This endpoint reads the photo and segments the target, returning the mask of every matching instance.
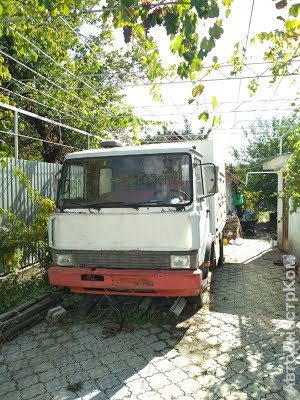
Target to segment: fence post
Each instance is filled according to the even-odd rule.
[[[18,111],[15,110],[14,113],[14,153],[15,159],[18,159],[19,154],[18,153],[18,119]]]

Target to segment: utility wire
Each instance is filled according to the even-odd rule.
[[[265,61],[261,62],[254,62],[244,63],[245,67],[248,67],[258,65],[258,66],[263,65],[267,65],[271,66],[273,64],[270,62]],[[89,74],[84,74],[79,75],[77,76],[86,78],[84,77],[94,78],[98,77],[107,76],[107,72],[101,72],[103,73]],[[219,70],[215,70],[216,72],[223,73],[220,71],[222,68],[226,68],[233,67],[233,64],[220,64]],[[139,77],[140,72],[138,71],[131,71],[131,74],[137,77]],[[300,62],[300,60],[296,60],[300,56],[297,56],[290,60],[294,63],[296,63]],[[52,75],[51,78],[54,79],[60,79],[62,75]],[[32,80],[28,78],[24,79],[20,79],[20,81],[27,82]],[[211,66],[205,66],[204,65],[203,70],[210,69],[213,67]],[[256,76],[257,76],[261,75],[259,73],[255,73],[252,69],[250,69],[252,73]],[[164,70],[163,71],[163,72],[167,72],[171,71],[173,70],[166,70],[168,69]],[[177,75],[175,78],[178,79]],[[176,69],[175,69],[172,71],[176,71]],[[120,81],[123,83],[125,82]],[[227,78],[230,79],[232,78]]]
[[[53,110],[57,112],[58,114],[59,117],[60,115],[61,114],[68,115],[66,112],[59,110],[53,107],[47,105],[38,101],[27,97],[23,95],[16,92],[14,92],[1,86],[0,85],[0,89],[10,93],[15,96],[21,97],[22,98],[28,101],[30,101],[37,104],[42,106]]]
[[[86,81],[77,76],[72,72],[68,69],[66,68],[55,60],[45,52],[33,43],[27,38],[20,33],[16,31],[14,32],[38,51],[51,61],[56,65],[66,72],[74,78],[82,83],[88,87],[92,90],[100,97],[103,95],[99,93],[94,86],[90,84]],[[98,108],[104,109],[104,107],[100,107]]]
[[[41,74],[30,67],[23,63],[6,53],[2,50],[0,50],[0,53],[14,61],[32,72],[48,82],[52,85],[65,92],[84,103],[95,110],[98,110],[99,108],[92,105],[88,102],[82,99],[76,95],[64,88],[60,86],[46,77]],[[124,114],[116,116],[112,114],[108,115],[114,119],[118,119],[128,115],[129,114]]]
[[[77,99],[86,104],[92,108],[97,110],[97,108],[79,97],[71,92],[68,91],[49,79],[25,64],[21,62],[15,58],[6,53],[2,50],[0,50],[0,53],[14,61],[20,65],[24,67],[32,72],[37,75],[44,79],[52,85],[67,93],[73,97]]]
[[[76,150],[84,150],[82,149],[71,146],[66,145],[59,143],[54,142],[42,139],[29,136],[21,134],[17,134],[13,132],[9,131],[6,131],[0,130],[0,133],[8,134],[8,135],[21,137],[24,138],[31,139],[37,141],[43,142],[51,144],[58,146],[65,147],[71,149],[69,148]]]
[[[95,51],[87,42],[85,36],[77,32],[76,31],[63,17],[60,17],[61,20],[74,34],[91,52],[92,53],[96,56],[98,60],[102,62],[103,61],[100,57],[99,59],[99,54],[95,52]],[[123,87],[124,83],[116,74],[116,77],[119,82]],[[112,72],[109,66],[105,63],[104,63],[108,71]]]

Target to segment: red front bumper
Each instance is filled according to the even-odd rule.
[[[63,286],[69,288],[71,292],[97,294],[124,295],[147,296],[179,297],[192,296],[196,296],[201,292],[202,276],[201,270],[144,270],[96,268],[66,267],[54,267],[49,268],[48,273],[50,284],[56,286]]]

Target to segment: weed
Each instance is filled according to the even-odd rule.
[[[75,393],[76,392],[80,391],[83,387],[83,383],[82,382],[78,382],[76,383],[70,384],[67,386],[67,390],[68,390]]]

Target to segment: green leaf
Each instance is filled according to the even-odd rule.
[[[1,160],[1,167],[4,168],[8,165],[8,162],[5,160]]]
[[[216,56],[215,55],[212,59],[214,63],[217,63],[218,61],[218,57]]]
[[[209,29],[209,32],[210,36],[216,39],[219,39],[223,33],[224,31],[222,27],[215,23],[214,26]]]
[[[178,36],[174,39],[174,40],[171,45],[171,50],[174,52],[179,51],[180,47],[181,49],[183,37],[180,35]]]
[[[209,118],[209,114],[206,112],[202,112],[198,117],[199,120],[203,120],[203,121],[207,122]]]
[[[216,96],[212,96],[212,104],[214,110],[217,106],[217,100]]]
[[[130,7],[136,2],[133,0],[121,0],[121,4],[125,6],[126,7]]]
[[[182,26],[182,30],[184,33],[186,37],[188,37],[195,33],[196,29],[197,18],[196,14],[193,13],[189,14],[191,15],[187,14],[183,22]]]
[[[15,176],[19,176],[22,172],[23,171],[19,168],[16,168],[16,170],[15,168],[13,172]]]
[[[179,19],[179,15],[174,13],[167,12],[165,15],[164,20],[164,25],[166,29],[167,35],[169,35],[176,34],[178,30],[180,24]]]
[[[189,98],[188,100],[188,104],[192,104],[195,100],[195,98]]]
[[[204,89],[204,85],[202,84],[198,84],[200,85],[195,86],[192,91],[192,96],[195,97],[201,95]]]
[[[183,62],[181,62],[178,67],[177,70],[177,74],[182,78],[188,78],[189,69],[187,64]]]
[[[220,124],[220,117],[214,116],[212,126],[214,127]]]
[[[297,17],[299,15],[300,9],[300,3],[296,4],[295,4],[290,7],[289,11],[289,15],[292,16]]]
[[[231,9],[228,8],[225,13],[226,18],[228,18],[231,13]]]
[[[223,6],[228,7],[231,5],[234,0],[222,0],[222,2]]]

